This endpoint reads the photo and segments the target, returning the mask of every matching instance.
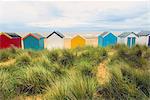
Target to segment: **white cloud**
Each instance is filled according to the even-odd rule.
[[[39,26],[39,25],[44,23],[44,27],[45,26],[47,22],[47,26],[48,25],[52,24],[50,25],[57,27],[70,27],[78,25],[81,25],[87,23],[92,20],[96,20],[93,18],[104,19],[108,20],[107,17],[109,15],[117,14],[118,18],[122,16],[128,17],[133,16],[133,17],[138,15],[136,13],[140,12],[139,9],[136,9],[137,6],[141,6],[141,3],[138,3],[137,2],[135,6],[134,3],[135,5],[134,1],[133,3],[125,2],[122,4],[122,2],[111,3],[109,2],[105,2],[99,3],[101,2],[94,2],[92,5],[91,2],[83,2],[77,3],[79,2],[70,3],[66,2],[64,3],[57,3],[55,4],[57,9],[60,9],[63,17],[55,19],[55,18],[50,19],[45,21],[43,19],[43,22],[39,21],[37,25]],[[144,6],[141,8],[145,8],[147,7],[143,4]],[[128,11],[130,10],[131,12]],[[35,23],[37,23],[36,21]],[[116,5],[117,4],[119,5]],[[98,15],[100,16],[97,16]]]
[[[64,28],[73,27],[78,25],[80,24],[76,21],[78,20],[70,20],[72,19],[67,20],[66,18],[58,18],[60,19],[56,19],[45,21],[43,21],[39,22],[41,21],[29,23],[26,25],[37,27],[50,28],[50,27],[55,28],[55,27]]]
[[[110,2],[106,1],[100,2],[94,1],[96,2],[60,2],[56,1],[58,2],[0,2],[0,23],[14,23],[20,22],[32,27],[39,27],[50,28],[48,27],[56,28],[54,27],[60,28],[81,27],[85,26],[86,27],[103,27],[107,28],[108,27],[121,29],[122,28],[130,28],[143,27],[147,27],[148,21],[144,21],[149,19],[145,17],[150,15],[148,10],[149,10],[148,6],[150,2],[148,1],[141,2],[137,1],[135,2],[121,2],[117,1],[115,2]]]

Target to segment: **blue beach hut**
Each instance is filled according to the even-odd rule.
[[[44,40],[45,38],[39,34],[35,33],[31,33],[29,34],[23,38],[23,41],[24,49],[29,49],[40,50],[44,49]]]
[[[117,42],[117,37],[113,34],[110,32],[104,32],[98,36],[98,45],[104,47],[111,45],[115,45]]]

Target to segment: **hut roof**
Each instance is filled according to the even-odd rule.
[[[32,33],[33,35],[40,39],[45,37],[43,37],[43,36],[37,33]]]
[[[16,38],[17,36],[17,38],[22,36],[17,35],[19,34],[13,33],[1,32],[1,33],[6,35],[7,36],[11,38]]]
[[[60,38],[64,38],[64,35],[61,33],[57,31],[56,33],[55,31],[53,32],[49,35],[46,37],[48,38],[54,34],[58,35]]]
[[[131,34],[135,34],[137,36],[134,32],[124,32],[117,37],[119,37],[124,38]]]
[[[87,39],[92,38],[94,38],[98,36],[94,34],[93,34],[83,34],[85,35],[81,35]]]
[[[100,36],[104,37],[105,35],[109,33],[110,32],[102,32],[104,33],[100,34]]]
[[[19,34],[13,33],[5,33],[8,35],[12,37],[22,37],[18,35]]]
[[[150,31],[142,31],[137,34],[139,36],[146,36],[150,35]]]
[[[65,38],[72,38],[78,35],[86,39],[95,38],[99,35],[100,32],[91,32],[81,33],[75,32],[77,33],[65,33]]]
[[[23,38],[24,39],[28,37],[28,36],[32,36],[38,39],[46,38],[41,35],[37,33],[30,33]]]

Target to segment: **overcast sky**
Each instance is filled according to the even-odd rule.
[[[150,1],[136,1],[132,2],[126,1],[122,2],[116,1],[115,2],[101,1],[87,2],[89,1],[76,2],[70,1],[72,2],[63,1],[65,2],[56,1],[58,2],[50,1],[41,2],[39,1],[27,1],[21,2],[17,1],[15,2],[11,2],[9,1],[5,2],[0,1],[0,31],[9,32],[49,32],[55,30],[62,32],[88,32],[109,31],[131,31],[150,30]]]

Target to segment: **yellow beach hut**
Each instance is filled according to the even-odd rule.
[[[81,47],[85,46],[86,42],[86,39],[83,37],[79,35],[74,36],[71,40],[71,48]]]

